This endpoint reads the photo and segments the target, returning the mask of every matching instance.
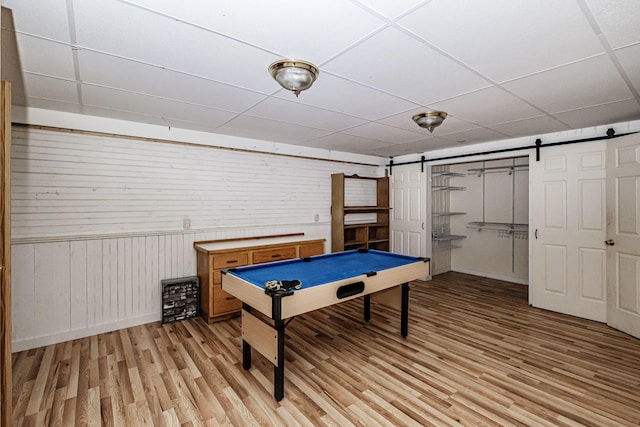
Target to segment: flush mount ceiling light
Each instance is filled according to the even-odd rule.
[[[308,62],[300,60],[289,59],[274,62],[269,67],[269,71],[273,78],[284,88],[294,93],[297,97],[301,91],[308,89],[315,81],[319,73],[318,69],[312,64]]]
[[[412,118],[420,127],[425,128],[432,132],[434,128],[439,126],[444,120],[447,116],[447,112],[433,111],[429,111],[429,112],[417,114],[412,117]]]

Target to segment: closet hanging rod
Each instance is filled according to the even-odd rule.
[[[541,148],[578,143],[588,142],[614,138],[639,133],[640,131],[630,132],[623,134],[616,135],[614,128],[608,128],[605,136],[592,137],[576,140],[572,140],[546,144],[543,145],[541,139],[536,139],[534,145],[495,150],[485,151],[455,155],[428,159],[423,155],[420,160],[396,163],[392,160],[387,164],[385,166],[389,167],[389,173],[391,176],[393,166],[407,165],[412,164],[421,164],[422,171],[424,171],[424,163],[436,161],[470,157],[475,156],[510,152],[528,149],[536,149],[536,161],[540,161],[540,150]]]
[[[492,167],[488,167],[468,169],[467,171],[480,176],[481,174],[488,173],[507,171],[511,174],[512,173],[517,170],[524,171],[528,170],[529,164],[521,164],[519,165],[500,166]]]
[[[502,231],[515,231],[524,232],[528,231],[528,224],[520,223],[493,222],[478,221],[473,221],[468,223],[467,228],[470,229],[475,229],[479,231],[485,230]]]

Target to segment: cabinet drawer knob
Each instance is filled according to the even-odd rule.
[[[271,258],[277,258],[282,256],[279,254],[275,254],[271,256],[273,257]]]
[[[237,263],[239,261],[237,260],[228,260],[227,263],[229,264],[233,263]]]

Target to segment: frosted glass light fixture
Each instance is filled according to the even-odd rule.
[[[412,117],[412,118],[420,127],[428,129],[432,133],[434,128],[440,126],[444,120],[447,116],[447,112],[435,111],[428,111],[428,112],[417,114]]]
[[[318,69],[313,64],[301,60],[289,59],[274,62],[269,67],[269,71],[273,78],[284,88],[294,93],[297,97],[301,91],[308,89],[314,82],[317,78],[319,73]]]

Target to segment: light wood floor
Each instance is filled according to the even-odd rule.
[[[601,324],[528,307],[527,287],[450,272],[429,281],[412,284],[409,335],[406,341],[399,336],[399,314],[393,310],[374,304],[370,324],[363,323],[359,299],[294,318],[287,328],[285,398],[279,403],[272,398],[272,366],[256,353],[251,371],[242,370],[239,318],[209,326],[197,319],[164,326],[155,323],[13,354],[13,384],[14,426],[62,425],[171,426],[224,425],[328,425],[332,426],[475,425],[623,426],[640,424],[640,341]]]

